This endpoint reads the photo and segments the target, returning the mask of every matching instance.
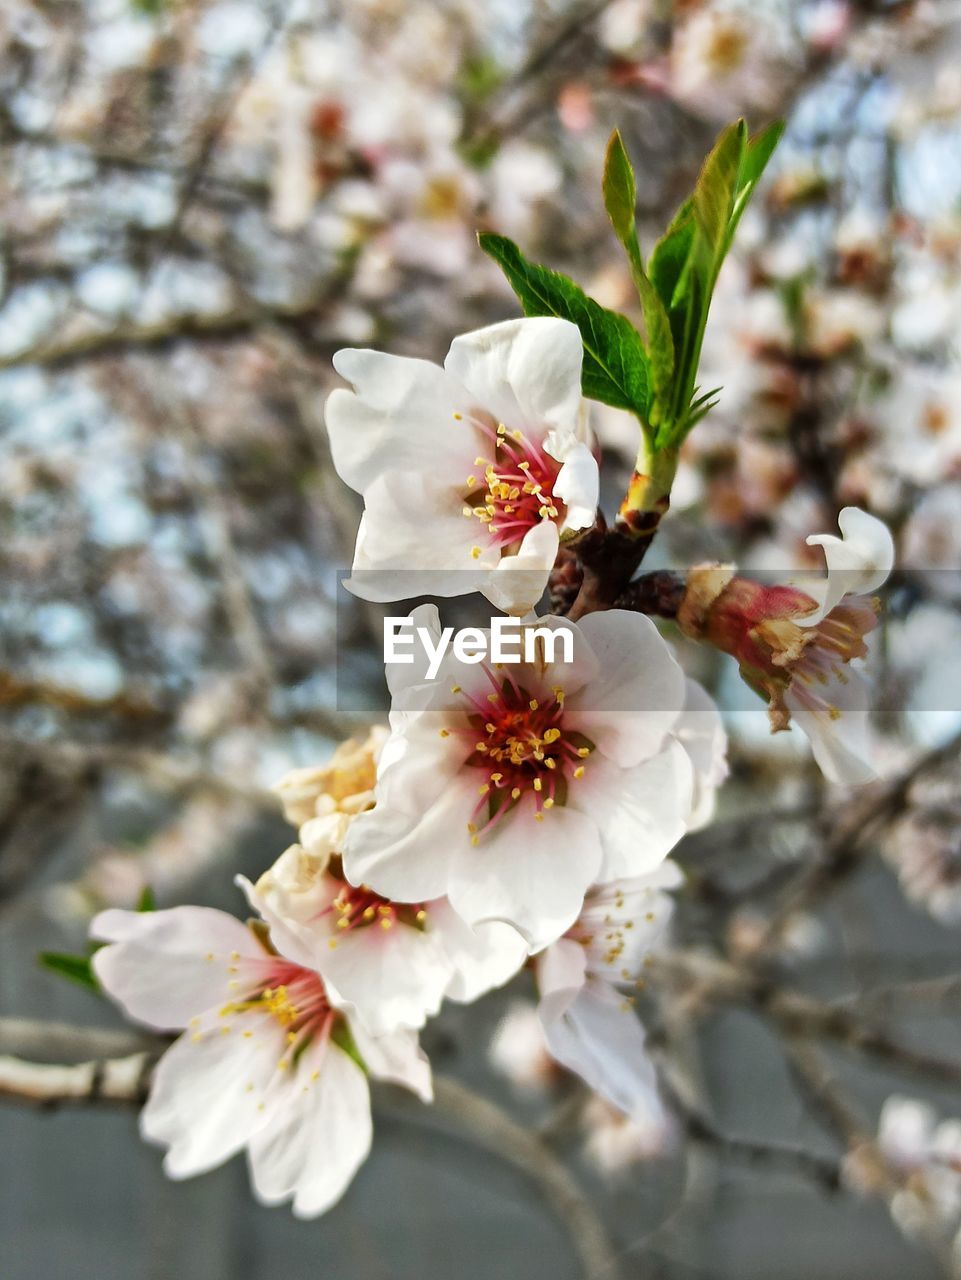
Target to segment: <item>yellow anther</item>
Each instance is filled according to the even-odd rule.
[[[537,710],[539,705],[537,699],[530,699],[529,706],[531,710]]]
[[[553,807],[555,802],[552,797],[547,797],[543,802],[543,809],[549,809]]]
[[[476,560],[479,559],[482,553],[482,549],[478,546],[473,546],[471,549],[471,557]]]
[[[573,777],[576,779],[580,779],[584,777],[585,771],[584,766],[579,766],[573,770]]]
[[[556,741],[561,737],[561,732],[559,728],[555,727],[551,727],[544,731],[543,740],[546,744],[551,744]]]
[[[463,414],[456,411],[453,414],[454,420],[459,421],[463,420]]]
[[[518,786],[512,789],[511,794],[512,799],[516,800],[520,798],[521,794],[521,790]]]
[[[578,749],[577,753],[579,757],[584,758],[590,755],[590,748],[584,747]]]
[[[533,781],[533,787],[536,792],[541,792],[543,788],[542,780],[539,778],[535,778]]]

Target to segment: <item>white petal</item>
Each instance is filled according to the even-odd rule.
[[[352,574],[343,584],[359,598],[382,602],[428,594],[454,596],[480,591],[487,572],[500,561],[500,552],[477,521],[464,518],[463,501],[452,484],[440,493],[427,474],[393,473],[375,480],[365,492],[365,512],[358,531]],[[478,557],[472,553],[476,545],[481,549]]]
[[[870,762],[872,754],[869,689],[867,683],[858,672],[849,667],[845,669],[846,682],[841,682],[835,675],[828,676],[828,683],[818,687],[818,694],[837,711],[835,719],[826,714],[817,714],[789,688],[785,700],[792,718],[809,738],[815,759],[824,775],[830,782],[841,785],[861,785],[874,779],[877,775]]]
[[[553,487],[554,496],[560,498],[567,508],[561,531],[575,530],[590,527],[596,519],[599,496],[599,471],[596,459],[590,449],[584,442],[577,441],[567,452]]]
[[[565,806],[555,806],[538,823],[524,804],[481,837],[476,847],[465,841],[457,843],[449,896],[454,909],[472,926],[490,920],[506,921],[523,934],[532,953],[558,938],[577,919],[587,887],[595,880],[602,852],[596,823]]]
[[[334,355],[334,368],[356,388],[356,393],[337,388],[328,398],[325,415],[334,466],[343,480],[361,494],[379,477],[399,470],[449,476],[452,485],[465,480],[476,452],[476,441],[468,428],[454,419],[454,413],[465,410],[465,390],[439,367],[429,362],[367,350],[345,349]]]
[[[537,984],[540,997],[539,1012],[543,1023],[553,1022],[564,1014],[580,993],[587,979],[587,960],[586,949],[579,943],[569,938],[562,938],[541,952],[536,961]]]
[[[698,682],[687,678],[684,711],[671,731],[688,753],[694,769],[694,806],[689,822],[689,829],[696,829],[705,825],[713,815],[717,788],[727,775],[727,736],[717,707],[713,700]]]
[[[595,879],[599,883],[632,878],[653,870],[667,855],[684,833],[692,809],[693,793],[693,769],[688,754],[672,739],[658,755],[629,769],[624,769],[599,755],[592,756],[586,762],[584,778],[572,783],[569,802],[593,819],[600,830],[604,858]]]
[[[807,537],[807,544],[823,546],[827,568],[827,578],[811,587],[805,583],[805,590],[809,590],[819,602],[819,609],[795,621],[803,628],[815,625],[848,594],[866,594],[877,590],[885,581],[894,565],[895,552],[893,536],[887,526],[875,517],[855,507],[845,507],[837,518],[842,537],[827,533]]]
[[[403,1029],[381,1036],[372,1036],[357,1019],[351,1019],[351,1028],[357,1048],[371,1076],[375,1078],[400,1085],[412,1091],[425,1103],[432,1102],[433,1092],[430,1064],[420,1047],[416,1031]]]
[[[588,971],[616,985],[638,973],[645,958],[661,942],[673,916],[674,902],[665,889],[677,887],[684,879],[676,863],[666,859],[652,874],[628,880],[620,880],[598,887],[589,894],[574,934],[586,951]]]
[[[454,339],[445,362],[445,369],[468,388],[478,405],[512,428],[522,428],[532,441],[539,444],[550,429],[564,436],[576,432],[581,393],[582,342],[577,327],[567,321],[543,317],[506,321]]]
[[[245,894],[249,903],[261,916],[267,925],[273,945],[284,958],[309,969],[316,969],[315,950],[310,944],[303,929],[299,929],[296,921],[286,918],[279,909],[274,895],[261,892],[242,875],[237,875],[234,881]]]
[[[326,946],[318,955],[318,964],[329,987],[336,989],[338,1001],[350,1007],[373,1035],[384,1035],[400,1028],[417,1029],[439,1011],[451,974],[451,967],[438,940],[430,933],[396,921],[387,931],[375,923],[348,931],[336,939],[336,947]]]
[[[653,755],[681,715],[686,695],[684,674],[651,620],[645,616],[622,610],[609,610],[588,615],[576,624],[598,660],[598,677],[568,699],[565,719],[591,739],[602,753],[627,767]]]
[[[626,1114],[648,1117],[662,1111],[657,1091],[656,1071],[647,1053],[643,1027],[629,1004],[606,984],[595,981],[587,985],[559,1018],[544,1018],[543,1023],[549,1051],[557,1061],[580,1076],[597,1092]]]
[[[421,758],[414,748],[401,767],[395,764],[378,789],[378,799],[373,810],[360,814],[351,825],[346,838],[343,863],[345,875],[355,885],[368,884],[381,895],[402,902],[423,902],[447,894],[453,848],[458,840],[467,838],[466,826],[476,797],[469,779],[441,773],[428,778],[429,758]],[[406,798],[399,796],[404,784],[410,782]]]
[[[483,587],[483,594],[497,608],[506,613],[521,617],[530,612],[539,601],[547,585],[550,572],[555,563],[559,542],[557,526],[551,520],[542,520],[527,531],[516,553],[501,557]]]
[[[423,604],[418,606],[408,615],[410,624],[407,630],[415,639],[412,644],[399,646],[399,650],[412,658],[411,662],[393,662],[385,664],[385,673],[391,697],[396,699],[411,687],[423,684],[427,678],[428,655],[426,646],[416,639],[416,634],[420,629],[427,633],[432,647],[436,648],[442,631],[439,612],[435,604]],[[383,752],[379,763],[381,771],[386,766]]]
[[[444,898],[428,904],[428,924],[437,934],[452,971],[446,992],[447,997],[461,1003],[470,1003],[486,992],[502,986],[523,966],[528,954],[526,942],[520,934],[509,925],[497,922],[479,925],[475,929],[468,926]]]
[[[231,915],[213,909],[188,906],[153,912],[103,911],[91,924],[91,935],[112,943],[96,952],[92,961],[94,972],[106,992],[121,1005],[129,1017],[161,1031],[186,1027],[190,1019],[224,1003],[231,990],[229,983],[236,979],[249,979],[254,986],[257,972],[270,960],[250,931]],[[238,974],[236,956],[241,957]]]
[[[153,1074],[149,1099],[141,1115],[141,1132],[146,1139],[169,1147],[163,1166],[168,1176],[177,1179],[189,1177],[216,1167],[242,1148],[267,1120],[267,1110],[260,1107],[286,1047],[283,1030],[271,1015],[246,1014],[240,1018],[254,1034],[246,1038],[235,1025],[226,1035],[218,1025],[199,1033],[184,1033],[161,1058]]]
[[[369,1089],[364,1072],[342,1049],[330,1042],[316,1050],[308,1048],[286,1080],[279,1081],[269,1103],[269,1120],[249,1144],[249,1163],[255,1192],[262,1203],[276,1204],[292,1196],[295,1216],[308,1219],[323,1213],[339,1200],[370,1150],[372,1134]]]

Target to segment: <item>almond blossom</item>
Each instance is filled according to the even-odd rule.
[[[327,766],[292,771],[276,785],[289,820],[300,825],[300,843],[289,847],[252,887],[243,877],[238,881],[253,904],[292,951],[320,973],[337,1004],[353,1009],[373,1034],[385,1034],[401,1027],[418,1028],[438,1012],[444,997],[466,1004],[512,977],[524,962],[527,948],[519,934],[508,925],[493,922],[471,929],[443,898],[415,903],[394,903],[364,885],[354,886],[344,878],[340,857],[350,822],[373,805],[377,763],[389,733],[384,726],[373,726],[363,744],[350,739],[338,747]]]
[[[666,891],[678,887],[682,878],[678,866],[668,860],[650,875],[595,889],[589,894],[575,926],[538,956],[536,969],[540,998],[538,1009],[549,1053],[555,1060],[584,1079],[601,1097],[649,1130],[668,1132],[670,1124],[658,1094],[656,1071],[645,1046],[645,1031],[629,1000],[620,993],[618,985],[635,985],[645,957],[660,942],[671,920],[674,902]]]
[[[466,1004],[512,977],[524,962],[527,952],[523,939],[511,926],[494,922],[470,928],[443,898],[417,903],[393,902],[363,885],[355,887],[343,878],[337,857],[324,861],[295,844],[252,886],[241,880],[250,899],[277,933],[322,975],[331,998],[357,1015],[371,1033],[381,1035],[402,1028],[418,1028],[438,1012],[444,997]]]
[[[376,1038],[349,1011],[338,1007],[320,975],[283,949],[284,938],[256,922],[248,927],[220,910],[187,906],[149,913],[107,910],[93,920],[92,935],[108,944],[96,952],[92,963],[100,985],[132,1019],[158,1031],[183,1031],[157,1064],[141,1119],[142,1136],[168,1148],[163,1167],[176,1180],[207,1172],[245,1148],[255,1195],[266,1205],[292,1199],[295,1216],[312,1217],[325,1212],[340,1198],[370,1149],[372,1131],[368,1075],[402,1084],[426,1101],[431,1099],[430,1069],[411,1032]]]
[[[525,936],[532,954],[557,938],[576,921],[589,886],[644,874],[657,868],[690,823],[695,803],[695,764],[677,735],[685,728],[686,677],[649,618],[615,609],[589,615],[576,624],[561,618],[539,618],[538,660],[506,664],[468,663],[448,652],[434,681],[425,680],[424,663],[387,667],[392,696],[391,737],[381,756],[374,808],[356,817],[343,845],[346,878],[397,901],[416,902],[444,896],[471,926],[495,919],[509,922]],[[414,623],[438,634],[441,627],[435,606],[422,606],[413,613]],[[544,636],[560,641],[562,630],[570,633],[572,660],[548,651]]]
[[[884,583],[893,565],[895,544],[885,524],[857,508],[847,507],[839,514],[841,537],[828,533],[808,536],[808,544],[823,547],[827,570],[826,577],[800,585],[769,585],[737,576],[732,568],[702,565],[689,573],[687,594],[677,616],[681,628],[689,635],[706,640],[738,659],[743,679],[768,701],[772,731],[786,729],[793,719],[808,736],[816,760],[827,778],[836,783],[863,783],[872,777],[868,723],[869,702],[867,681],[850,663],[867,655],[866,637],[877,625],[878,601],[870,595]]]
[[[480,590],[498,607],[521,616],[533,608],[545,588],[562,536],[594,523],[599,485],[597,464],[585,438],[581,404],[582,343],[576,326],[564,320],[534,318],[504,322],[454,339],[442,368],[429,362],[368,350],[345,349],[334,357],[335,368],[355,389],[336,389],[327,400],[326,418],[334,464],[342,479],[364,497],[365,508],[357,539],[349,590],[366,599],[385,601],[416,594],[452,596]]]

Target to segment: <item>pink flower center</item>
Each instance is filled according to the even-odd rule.
[[[827,701],[824,692],[832,677],[846,684],[848,677],[843,667],[853,659],[864,657],[868,651],[863,638],[877,626],[878,602],[874,597],[847,597],[813,628],[814,636],[810,643],[806,644],[794,668],[791,691],[814,713],[832,720],[840,719],[841,710]]]
[[[376,926],[385,931],[389,931],[398,923],[423,929],[428,913],[422,904],[396,904],[382,897],[366,886],[355,887],[345,881],[330,907],[337,916],[337,929],[346,932]]]
[[[316,1039],[327,1040],[341,1015],[330,1004],[323,981],[317,973],[276,956],[266,971],[259,967],[259,986],[244,999],[229,1002],[220,1009],[221,1031],[227,1033],[233,1029],[232,1018],[255,1013],[270,1015],[284,1029],[289,1047],[277,1064],[281,1070],[286,1070],[308,1043]],[[245,1018],[241,1017],[242,1034],[249,1038],[255,1034],[252,1023],[243,1028]]]
[[[464,765],[479,772],[484,780],[478,785],[478,798],[467,826],[474,844],[478,844],[480,835],[523,804],[533,809],[535,819],[541,822],[552,807],[566,802],[570,782],[584,777],[586,760],[595,745],[565,721],[564,692],[560,686],[553,687],[550,698],[537,698],[510,676],[504,677],[484,666],[493,691],[485,698],[455,688],[454,693],[462,693],[468,704],[465,727],[457,731],[470,747]]]
[[[475,464],[482,472],[467,476],[463,493],[465,517],[476,519],[485,526],[491,544],[509,549],[520,542],[528,531],[543,520],[562,520],[565,509],[563,502],[554,495],[554,487],[562,465],[540,445],[533,444],[520,430],[509,431],[503,423],[496,424],[485,414],[474,412],[467,420],[481,436],[484,453],[475,459]],[[475,559],[481,554],[480,548],[474,548]]]

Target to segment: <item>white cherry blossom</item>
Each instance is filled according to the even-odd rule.
[[[588,886],[643,874],[656,868],[684,832],[692,816],[695,796],[694,764],[676,736],[686,699],[685,677],[650,619],[637,614],[614,610],[589,615],[576,624],[565,619],[541,618],[536,661],[500,664],[466,663],[449,651],[434,681],[425,679],[425,663],[389,666],[392,735],[381,756],[374,808],[355,818],[343,846],[346,878],[396,901],[421,902],[444,896],[470,925],[498,919],[516,926],[534,953],[561,935],[578,917]],[[437,608],[424,605],[413,614],[415,624],[439,634]],[[551,655],[543,636],[567,630],[573,659],[565,662],[560,641]]]
[[[651,875],[595,889],[588,895],[579,919],[566,935],[542,952],[536,963],[540,1002],[538,1008],[549,1052],[555,1060],[578,1075],[606,1100],[647,1129],[668,1130],[669,1124],[658,1094],[656,1070],[645,1048],[645,1031],[629,1000],[618,991],[619,984],[634,985],[646,955],[659,944],[670,922],[674,904],[667,891],[681,884],[680,870],[668,860]]]
[[[336,389],[327,400],[326,418],[334,464],[342,479],[364,497],[365,508],[358,535],[349,589],[367,599],[385,601],[420,594],[454,596],[480,590],[498,607],[523,616],[535,605],[544,590],[562,535],[593,524],[598,498],[598,468],[584,433],[580,386],[583,346],[576,326],[550,317],[507,321],[454,339],[442,369],[431,363],[369,350],[343,349],[334,358],[335,368],[355,389]]]
[[[339,874],[338,859],[326,863],[295,844],[252,886],[240,879],[251,901],[293,953],[321,973],[331,996],[339,1006],[353,1010],[371,1033],[381,1035],[402,1028],[422,1028],[427,1018],[437,1014],[445,997],[467,1004],[512,977],[525,961],[527,950],[522,938],[511,926],[494,922],[471,929],[443,898],[416,903],[394,903],[364,886],[354,887]]]
[[[370,1149],[372,1128],[367,1074],[405,1085],[427,1102],[431,1097],[430,1069],[411,1031],[375,1038],[348,1011],[337,1009],[319,974],[285,953],[277,936],[246,926],[222,911],[187,906],[150,913],[107,910],[93,920],[92,935],[108,944],[96,952],[92,963],[100,984],[132,1019],[159,1031],[183,1030],[157,1064],[141,1119],[143,1137],[168,1148],[163,1167],[171,1178],[182,1179],[210,1170],[245,1148],[255,1194],[266,1205],[292,1199],[295,1215],[308,1218],[323,1213],[338,1201]]]

